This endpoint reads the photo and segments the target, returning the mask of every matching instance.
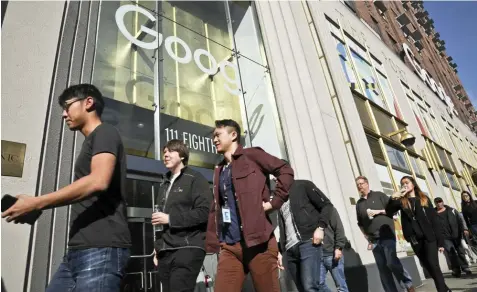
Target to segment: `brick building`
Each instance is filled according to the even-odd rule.
[[[408,44],[419,66],[426,70],[429,76],[442,85],[444,92],[451,98],[459,117],[473,132],[477,134],[477,113],[468,96],[458,75],[458,68],[452,57],[447,54],[444,40],[440,39],[440,34],[435,30],[434,22],[429,14],[425,9],[423,1],[346,1],[348,6],[379,36],[384,43],[398,54],[411,69],[415,68],[407,58],[402,43]]]

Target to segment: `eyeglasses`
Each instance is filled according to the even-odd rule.
[[[70,107],[71,107],[71,105],[79,101],[84,100],[82,99],[75,99],[75,100],[68,102],[67,102],[62,106],[63,110],[66,110],[64,111],[68,112]]]

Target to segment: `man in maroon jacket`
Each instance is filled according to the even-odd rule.
[[[288,198],[288,192],[294,180],[294,174],[292,168],[282,160],[271,155],[257,147],[244,149],[240,144],[240,126],[234,120],[221,120],[216,122],[216,127],[213,140],[218,152],[224,155],[224,160],[215,168],[214,177],[214,201],[210,209],[206,240],[207,252],[220,253],[214,291],[240,292],[247,273],[251,273],[256,292],[280,292],[278,274],[278,249],[277,242],[273,234],[273,226],[267,214],[272,209],[278,210]],[[277,185],[272,201],[267,181],[270,174],[277,178]]]

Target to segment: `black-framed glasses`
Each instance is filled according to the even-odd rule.
[[[83,100],[85,99],[75,99],[75,100],[68,102],[64,102],[66,103],[62,106],[63,110],[67,111],[68,112],[71,105],[79,101]]]

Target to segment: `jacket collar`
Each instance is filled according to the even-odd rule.
[[[184,166],[186,167],[182,168],[180,172],[178,177],[177,177],[178,179],[181,175],[182,176],[183,173],[188,172],[188,166]],[[171,171],[168,171],[165,176],[165,177],[169,182],[171,179],[172,175]]]
[[[244,149],[242,145],[240,144],[239,144],[236,150],[232,155],[232,159],[235,160],[239,158],[240,156],[244,154]],[[218,166],[221,167],[226,165],[227,163],[225,159],[225,157],[219,164]]]

